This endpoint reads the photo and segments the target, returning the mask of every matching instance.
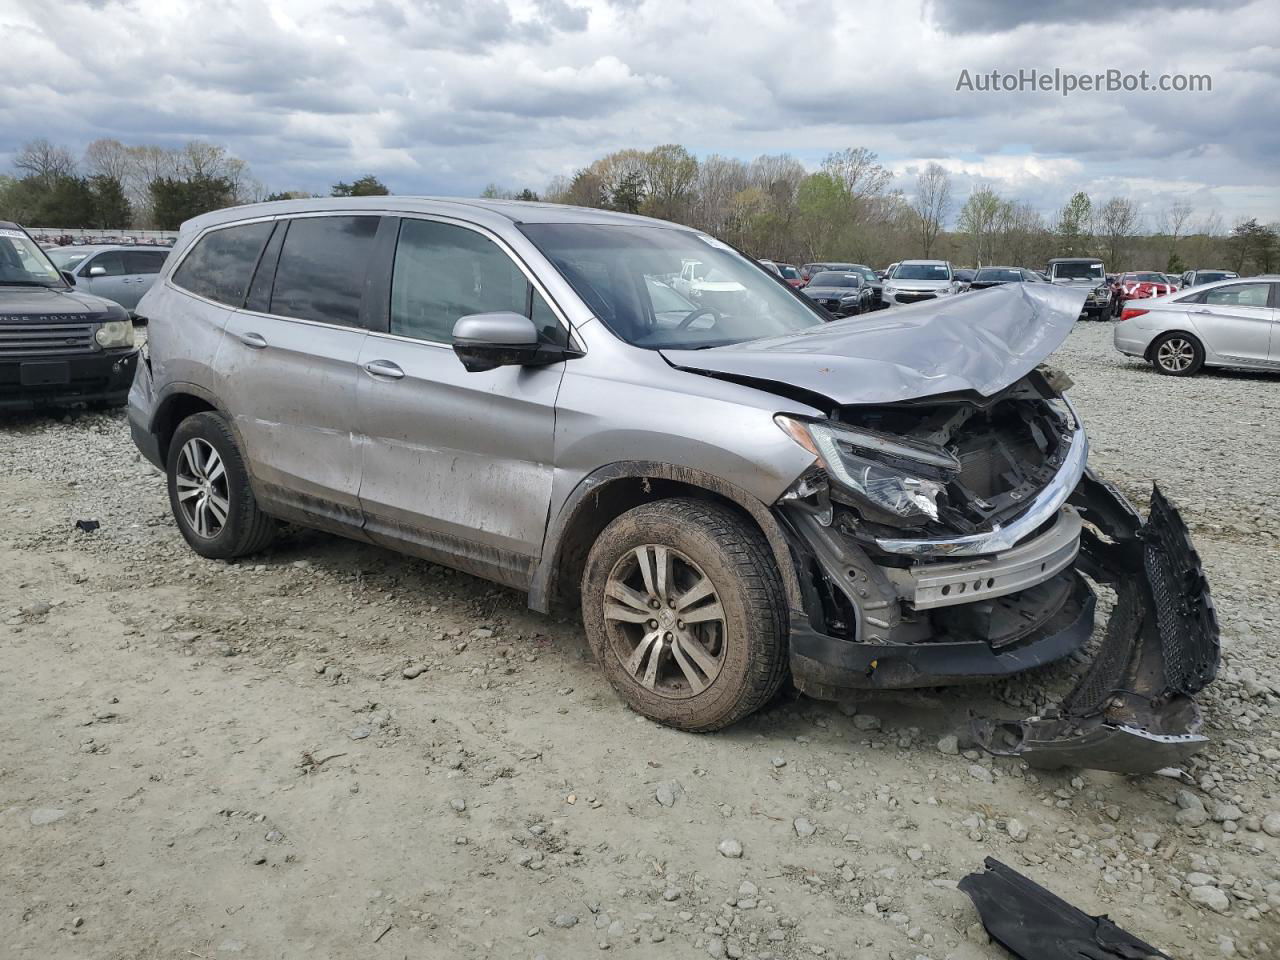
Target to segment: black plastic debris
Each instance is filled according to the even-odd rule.
[[[1090,916],[1001,862],[989,857],[984,862],[986,872],[968,874],[957,886],[970,897],[977,909],[984,927],[993,939],[1022,960],[1174,960],[1170,956],[1118,927],[1105,916]]]
[[[100,527],[100,522],[95,519],[81,519],[76,521],[75,528],[79,531],[85,533],[91,533],[97,531]]]

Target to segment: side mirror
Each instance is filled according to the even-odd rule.
[[[72,272],[64,270],[60,272],[62,277],[69,286],[76,286],[76,278]]]
[[[502,366],[532,366],[553,364],[581,354],[576,351],[540,340],[537,329],[528,317],[514,312],[494,312],[464,316],[456,322],[453,331],[453,350],[468,372],[483,372]]]
[[[90,277],[105,276],[107,272],[106,268],[101,266],[91,266],[88,273]]]

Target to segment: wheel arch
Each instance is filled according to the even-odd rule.
[[[1200,345],[1202,351],[1205,355],[1207,360],[1208,352],[1203,339],[1194,329],[1177,327],[1170,329],[1162,330],[1152,337],[1144,352],[1144,359],[1153,363],[1154,351],[1157,344],[1170,335],[1182,335],[1190,338]]]
[[[208,390],[196,384],[186,383],[173,383],[168,386],[156,403],[149,430],[155,436],[162,464],[167,462],[170,442],[179,424],[188,417],[201,412],[216,412],[225,418],[242,451],[244,447],[233,419],[221,406],[215,396]]]
[[[529,591],[529,607],[545,614],[557,602],[576,594],[588,552],[601,531],[617,516],[643,503],[680,496],[702,498],[726,504],[759,529],[771,547],[792,609],[803,609],[798,576],[784,532],[768,506],[743,489],[716,476],[694,468],[654,461],[621,461],[601,467],[580,481],[548,528],[541,559],[535,568]]]

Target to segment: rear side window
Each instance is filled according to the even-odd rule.
[[[291,221],[280,253],[269,313],[335,325],[356,327],[360,325],[360,308],[365,278],[373,251],[379,220],[378,216],[336,216],[302,218]]]
[[[442,343],[451,343],[453,327],[459,318],[473,314],[508,311],[531,317],[544,340],[564,345],[568,339],[555,314],[513,261],[497,244],[473,230],[435,221],[406,219],[402,223],[394,264],[390,316],[390,334]]]
[[[261,250],[273,226],[269,220],[211,231],[199,240],[177,269],[173,277],[175,284],[193,293],[238,309],[242,304]]]
[[[125,251],[124,256],[125,273],[130,274],[142,274],[147,275],[159,273],[167,256],[167,252],[153,251]]]

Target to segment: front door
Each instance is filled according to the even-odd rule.
[[[77,287],[92,294],[115,302],[131,310],[137,303],[141,295],[131,296],[134,286],[132,282],[135,278],[127,273],[123,251],[114,250],[98,253],[81,266],[78,275]]]
[[[361,350],[357,408],[364,447],[360,499],[369,538],[514,586],[526,587],[544,535],[551,494],[555,404],[564,366],[506,367],[469,374],[451,349],[453,324],[464,315],[511,310],[531,317],[547,339],[566,344],[568,328],[505,248],[478,228],[430,219],[404,218],[401,224],[393,265],[386,332],[371,331]]]
[[[1263,281],[1226,284],[1209,290],[1200,297],[1200,303],[1190,307],[1191,321],[1211,350],[1226,361],[1237,360],[1261,364],[1268,362],[1275,311],[1270,305],[1271,284]]]

